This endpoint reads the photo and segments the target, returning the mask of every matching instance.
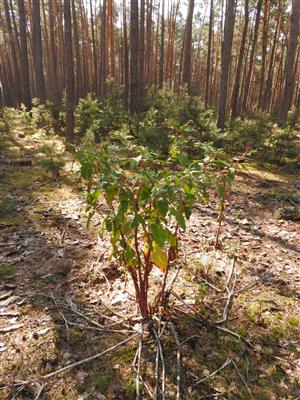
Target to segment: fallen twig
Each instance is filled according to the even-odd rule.
[[[157,331],[154,326],[151,326],[151,329],[156,339],[158,350],[159,357],[161,361],[162,372],[161,381],[162,379],[161,386],[161,392],[162,400],[165,400],[165,365],[163,352],[160,337]]]
[[[222,366],[207,376],[199,380],[189,387],[193,388],[198,385],[207,380],[218,374],[218,372],[219,372],[228,366],[232,361],[231,359],[227,359]]]
[[[41,379],[48,379],[61,373],[72,368],[77,367],[83,364],[85,364],[98,358],[123,345],[127,343],[137,337],[141,333],[137,333],[127,338],[113,346],[105,350],[90,357],[86,358],[74,363],[70,364],[44,376],[41,376]]]
[[[39,376],[41,380],[46,380],[61,373],[73,368],[87,363],[99,358],[104,355],[127,343],[135,338],[140,335],[140,333],[136,333],[113,346],[103,351],[92,356],[73,363],[59,369],[53,372],[43,376]],[[0,387],[1,390],[8,388],[12,386],[16,387],[19,386],[23,386],[30,383],[34,383],[36,381],[30,380],[27,381],[17,382],[13,384],[4,385]]]
[[[137,353],[137,358],[136,377],[136,400],[139,400],[140,398],[140,387],[139,385],[141,377],[140,372],[141,356],[142,352],[143,338],[143,324],[142,326],[142,331],[140,335],[139,343]]]
[[[226,303],[223,312],[223,316],[222,320],[216,321],[215,324],[220,324],[226,322],[228,317],[229,310],[232,303],[232,300],[235,292],[234,291],[236,280],[234,280],[232,285],[230,289],[229,285],[231,280],[234,272],[236,257],[233,257],[231,268],[226,281],[225,288],[228,294]]]
[[[250,389],[245,379],[239,370],[234,360],[231,360],[240,378],[247,390],[251,398],[254,399],[254,398]]]
[[[181,344],[179,340],[178,335],[172,322],[169,322],[169,326],[171,330],[177,346],[177,358],[176,356],[177,362],[177,379],[176,377],[177,385],[177,389],[176,400],[180,400],[181,394]]]

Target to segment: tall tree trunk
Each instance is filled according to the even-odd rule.
[[[280,27],[282,16],[282,0],[278,0],[278,7],[276,19],[276,24],[274,37],[270,55],[269,60],[269,65],[265,88],[263,98],[263,110],[265,110],[269,109],[270,105],[270,97],[271,99],[270,92],[272,87],[274,71],[274,63],[276,51],[278,44],[278,39],[280,31]]]
[[[94,93],[97,93],[98,78],[97,63],[96,43],[95,38],[94,20],[93,13],[92,0],[90,0],[90,8],[91,28],[92,37],[93,57],[93,65],[94,69],[93,80],[93,89]]]
[[[263,108],[264,98],[265,79],[266,65],[267,56],[268,38],[268,27],[269,23],[270,7],[270,0],[265,0],[264,8],[263,25],[263,30],[262,51],[262,61],[261,74],[260,83],[259,94],[258,105],[261,110]]]
[[[185,28],[184,46],[183,59],[182,83],[187,86],[188,93],[191,93],[191,72],[192,54],[192,26],[193,20],[194,4],[194,0],[189,0],[188,14],[187,16]]]
[[[151,60],[153,52],[153,45],[152,24],[152,11],[153,7],[152,0],[147,0],[147,5],[146,10],[147,8],[146,19],[146,41],[145,62],[145,81],[146,85],[149,85],[151,78]]]
[[[262,8],[263,0],[258,0],[258,1],[256,9],[256,16],[254,32],[252,47],[250,56],[248,72],[246,77],[244,89],[244,94],[242,106],[242,111],[245,112],[247,111],[247,106],[250,89],[254,65],[254,61],[256,50],[258,34],[260,21],[261,10]]]
[[[56,104],[59,100],[58,75],[57,68],[57,56],[55,40],[55,17],[53,0],[49,0],[48,2],[49,8],[49,20],[50,42],[50,54],[51,58],[50,67],[50,77],[51,85],[50,83],[51,91],[51,98]]]
[[[22,99],[22,89],[20,77],[20,72],[18,66],[18,62],[17,49],[12,28],[10,15],[8,1],[4,0],[4,6],[6,22],[7,29],[9,37],[10,49],[12,57],[13,69],[13,76],[14,76],[12,84],[13,85],[15,94],[14,99],[14,104],[17,105]]]
[[[139,40],[139,98],[140,102],[142,102],[144,98],[145,84],[145,78],[144,80],[145,74],[145,0],[141,0],[140,3],[140,19]]]
[[[281,126],[286,126],[288,112],[291,106],[293,96],[294,80],[294,72],[297,44],[299,34],[300,20],[300,0],[293,0],[292,5],[292,9],[291,14],[289,36],[288,43],[288,47],[285,66],[285,82],[282,100],[281,107],[279,115],[279,122]]]
[[[66,140],[69,144],[74,142],[74,107],[75,103],[74,98],[74,67],[72,45],[72,28],[71,13],[70,0],[64,0],[64,11],[65,41],[65,64],[66,86]]]
[[[101,25],[100,47],[100,63],[99,78],[100,82],[99,83],[100,97],[103,98],[105,97],[105,89],[107,73],[106,62],[106,3],[107,5],[106,0],[103,0],[102,6]]]
[[[46,97],[45,82],[43,66],[43,62],[42,39],[41,31],[40,8],[40,0],[34,0],[32,7],[32,21],[33,25],[32,28],[32,34],[33,54],[35,75],[36,95],[40,100],[42,102],[44,102]]]
[[[128,107],[129,97],[129,58],[128,45],[127,28],[126,7],[126,0],[123,0],[123,63],[124,73],[123,71],[124,77],[124,98],[126,107]]]
[[[82,65],[80,52],[80,48],[78,30],[77,14],[76,13],[75,1],[73,0],[71,2],[72,9],[73,25],[74,48],[75,50],[75,57],[76,61],[75,65],[76,79],[75,78],[76,84],[76,98],[78,99],[82,97],[83,95],[82,72]]]
[[[164,10],[165,6],[165,2],[166,1],[162,0],[162,5],[161,24],[161,35],[160,40],[161,38],[160,45],[160,50],[159,69],[159,86],[160,90],[163,86],[164,76],[164,43],[165,25]]]
[[[235,77],[234,85],[232,95],[232,102],[231,106],[232,112],[232,117],[234,118],[238,116],[238,104],[240,96],[240,88],[243,64],[246,45],[246,41],[249,24],[249,0],[245,0],[245,18],[244,25],[241,42],[238,59],[238,62]]]
[[[209,103],[209,97],[210,91],[209,93],[210,88],[211,68],[211,61],[212,41],[213,28],[214,14],[214,2],[215,1],[211,0],[210,5],[210,12],[209,27],[208,42],[207,63],[206,74],[205,95],[205,108],[207,108]]]
[[[24,103],[27,109],[30,110],[32,105],[31,102],[31,96],[30,85],[29,72],[28,53],[27,46],[26,23],[26,17],[24,4],[24,0],[18,0],[19,19],[20,37],[20,42],[21,62],[22,76],[23,96]]]
[[[129,109],[132,114],[137,113],[139,106],[139,77],[138,73],[139,49],[139,25],[138,4],[138,0],[131,0],[130,27],[130,46],[131,44],[130,53],[130,96]]]
[[[217,127],[223,131],[225,126],[226,107],[227,101],[228,91],[228,87],[229,71],[231,62],[232,54],[232,47],[233,35],[235,19],[235,0],[227,0],[224,28],[224,37],[222,46],[221,75],[219,94],[218,115],[217,123]]]

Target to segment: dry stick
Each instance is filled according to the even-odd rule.
[[[64,315],[59,309],[58,303],[52,292],[51,293],[50,295],[52,299],[60,314],[64,321],[67,333],[67,341],[69,344],[69,325],[68,321]]]
[[[155,368],[155,377],[156,381],[155,388],[154,399],[157,399],[158,397],[158,393],[159,381],[158,377],[159,373],[159,348],[157,347],[156,355]]]
[[[80,312],[64,305],[60,306],[63,308],[64,308],[77,315],[84,319],[91,324],[99,328],[104,329],[105,327],[106,326],[102,325],[95,321],[89,318]]]
[[[153,389],[151,387],[146,381],[145,382],[141,376],[140,375],[140,380],[144,387],[148,393],[151,399],[155,398],[154,397]],[[133,364],[133,368],[135,372],[136,374],[137,372],[137,370],[135,366]],[[137,351],[138,353],[138,350]]]
[[[136,378],[136,400],[139,400],[140,398],[140,389],[139,385],[140,381],[140,369],[141,359],[143,340],[143,324],[142,326],[142,331],[140,335],[139,346],[138,345],[137,355],[137,359]]]
[[[134,330],[132,328],[131,330],[127,329],[119,329],[121,330],[115,329],[97,328],[97,327],[76,323],[69,321],[68,320],[68,324],[72,326],[76,326],[82,329],[98,331],[103,332],[110,332],[122,334],[125,334],[134,332]]]
[[[39,389],[36,395],[35,400],[41,399],[40,398],[44,390],[45,386],[43,384]]]
[[[234,256],[229,274],[227,278],[225,287],[228,294],[227,300],[223,311],[223,319],[214,323],[219,324],[226,322],[228,317],[229,309],[231,305],[232,301],[234,295],[235,281],[233,282],[232,287],[230,290],[229,285],[231,278],[232,278],[235,266],[236,257]]]
[[[171,330],[175,340],[177,347],[177,379],[176,377],[177,385],[177,389],[176,400],[180,400],[181,394],[181,344],[179,340],[178,335],[172,322],[169,322],[169,326]]]
[[[239,370],[234,360],[231,360],[241,380],[245,386],[248,392],[252,399],[254,399],[254,398],[250,389],[245,379]]]
[[[210,328],[221,331],[230,335],[236,338],[241,342],[243,342],[246,344],[256,352],[264,355],[267,357],[278,360],[287,362],[292,365],[296,366],[296,364],[290,360],[286,360],[280,357],[272,355],[266,353],[262,350],[258,349],[251,341],[242,336],[237,333],[226,328],[221,326],[219,326],[213,322],[204,318],[200,318],[194,315],[191,315],[184,311],[179,308],[176,308],[180,311],[187,315],[188,315],[196,321],[203,325],[207,328]],[[195,314],[195,310],[190,306],[183,301],[173,290],[172,294],[188,308]]]
[[[215,249],[217,249],[219,246],[219,239],[221,232],[222,223],[224,214],[225,207],[225,203],[226,197],[225,199],[226,193],[226,181],[224,176],[224,197],[225,198],[221,199],[221,207],[218,218],[218,227],[216,235],[215,245]]]
[[[161,388],[162,400],[165,400],[165,368],[164,357],[163,353],[162,346],[159,335],[154,326],[151,326],[152,332],[154,333],[156,340],[159,352],[159,356],[161,361],[162,371],[162,381]]]
[[[221,289],[215,286],[209,282],[209,281],[202,277],[200,277],[201,280],[216,291],[220,293],[223,292],[223,289]]]
[[[203,382],[211,378],[217,374],[219,372],[225,368],[231,363],[233,362],[232,360],[228,358],[221,367],[216,370],[207,376],[199,380],[189,387],[192,388],[193,388]]]
[[[70,364],[44,376],[41,376],[41,379],[46,379],[50,378],[67,370],[84,364],[94,360],[98,358],[123,345],[127,343],[135,338],[141,334],[137,333],[127,338],[113,346],[107,349],[100,353],[98,353],[92,356],[74,363]]]
[[[127,338],[113,346],[107,349],[100,353],[98,353],[92,356],[71,364],[70,364],[55,371],[46,375],[40,377],[41,380],[45,380],[57,375],[65,371],[78,366],[82,365],[99,358],[100,357],[106,354],[127,343],[135,338],[141,334],[137,333]],[[24,389],[24,385],[36,382],[33,380],[27,380],[29,381],[25,381],[14,383],[13,386],[19,386],[21,385]],[[11,386],[12,385],[8,385],[0,388],[2,390],[6,388]]]

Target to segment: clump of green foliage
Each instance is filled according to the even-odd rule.
[[[60,172],[60,170],[64,167],[65,163],[65,161],[61,155],[58,152],[54,145],[45,144],[40,148],[40,152],[44,155],[38,160],[38,164],[43,168],[48,171],[54,176],[59,176]]]
[[[98,142],[107,136],[112,131],[120,128],[127,118],[127,114],[124,108],[122,98],[118,86],[115,85],[113,81],[107,83],[110,87],[109,95],[102,102],[90,93],[84,98],[80,99],[75,114],[77,132],[81,137],[85,135],[91,136]]]
[[[50,102],[46,102],[45,104],[41,104],[39,99],[35,98],[32,101],[32,106],[31,110],[27,110],[24,104],[23,104],[18,108],[5,107],[3,113],[3,122],[5,125],[7,130],[21,129],[27,134],[32,134],[39,130],[44,133],[48,134],[54,134],[55,120],[52,112],[54,105]]]
[[[32,102],[32,108],[30,112],[31,116],[31,121],[30,121],[33,126],[40,129],[44,129],[47,134],[51,133],[51,134],[55,133],[53,131],[53,127],[55,124],[54,118],[52,113],[51,110],[53,106],[54,105],[50,102],[45,103],[47,104],[41,104],[39,99],[35,98]]]
[[[282,163],[293,161],[299,162],[299,143],[299,139],[294,128],[289,126],[286,128],[280,128],[274,121],[271,116],[258,115],[242,119],[244,120],[237,119],[231,122],[227,130],[219,136],[215,143],[231,153],[243,153],[265,162]]]
[[[105,141],[97,148],[91,146],[77,152],[77,157],[81,165],[81,176],[86,181],[89,222],[96,211],[101,214],[103,221],[101,232],[107,231],[112,247],[112,255],[125,270],[130,274],[134,284],[137,303],[144,321],[152,320],[152,316],[164,302],[168,274],[170,269],[177,259],[180,231],[186,230],[186,223],[192,213],[196,201],[208,202],[208,187],[218,176],[226,174],[228,183],[233,181],[233,170],[223,156],[222,152],[215,150],[210,146],[204,149],[206,156],[201,160],[190,160],[185,149],[185,143],[180,136],[175,136],[169,146],[169,156],[164,160],[146,147],[138,145],[127,129],[114,133],[109,141]],[[150,279],[153,268],[159,268],[162,274],[162,281],[151,304],[149,298]],[[103,212],[100,204],[104,201],[109,211]]]

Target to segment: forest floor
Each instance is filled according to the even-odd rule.
[[[76,164],[69,155],[64,155],[64,147],[60,138],[47,136],[40,132],[25,134],[23,127],[15,124],[8,133],[1,133],[0,142],[0,378],[0,399],[47,399],[51,400],[118,399],[135,399],[135,373],[132,365],[138,345],[136,336],[126,344],[92,361],[45,379],[43,376],[75,362],[101,352],[133,335],[139,330],[131,284],[109,258],[110,248],[107,239],[98,239],[95,234],[99,221],[95,221],[90,232],[86,227],[85,202]],[[171,321],[180,341],[182,399],[278,399],[295,400],[300,398],[300,227],[299,222],[300,176],[285,174],[275,169],[263,170],[248,164],[245,169],[239,173],[228,201],[219,250],[214,248],[218,217],[213,201],[208,205],[198,205],[182,238],[181,251],[186,260],[162,318],[161,333],[166,370],[166,399],[176,399],[177,360],[178,347],[166,320]],[[146,388],[140,387],[142,399],[147,399],[156,389],[155,369],[156,345],[145,333],[140,368]],[[227,322],[213,324],[221,319],[230,292],[232,297]],[[59,173],[54,161],[63,159],[65,163]]]

